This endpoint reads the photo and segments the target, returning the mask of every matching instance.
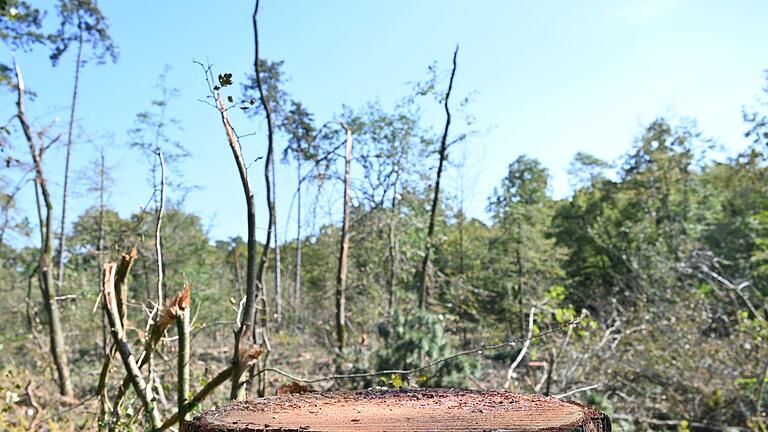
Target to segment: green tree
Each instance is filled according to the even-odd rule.
[[[32,6],[29,2],[21,0],[7,0],[4,8],[0,8],[0,39],[12,52],[19,51],[30,51],[34,46],[46,44],[50,38],[42,30],[45,13],[38,8]],[[0,61],[0,86],[11,90],[15,88],[14,70],[12,66]]]
[[[518,319],[520,334],[525,334],[525,313],[524,303],[538,298],[561,278],[562,272],[558,264],[563,254],[551,234],[551,220],[554,210],[554,203],[548,195],[548,171],[537,160],[521,155],[509,166],[507,174],[498,188],[494,190],[488,208],[493,220],[495,234],[489,245],[492,254],[491,267],[502,291],[497,291],[500,312],[513,314]]]

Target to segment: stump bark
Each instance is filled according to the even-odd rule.
[[[585,405],[538,395],[525,395],[499,391],[419,389],[414,390],[365,391],[349,393],[292,394],[256,400],[240,401],[202,414],[185,424],[184,430],[190,432],[301,431],[345,432],[350,431],[383,432],[408,431],[505,431],[528,432],[610,432],[611,426],[608,416]]]

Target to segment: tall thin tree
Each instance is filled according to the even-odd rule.
[[[67,212],[69,178],[77,102],[81,68],[85,63],[83,57],[83,46],[87,43],[92,46],[93,55],[99,63],[103,63],[108,55],[115,63],[117,59],[117,50],[108,33],[108,23],[95,2],[90,0],[63,0],[58,4],[58,9],[61,20],[59,31],[51,37],[55,43],[50,59],[55,66],[73,42],[77,44],[74,79],[67,136],[64,175],[62,195],[62,204],[58,243],[58,258],[56,292],[60,294],[64,281],[65,243],[66,220]]]
[[[252,20],[254,35],[254,73],[262,107],[267,125],[267,151],[264,170],[268,216],[268,228],[256,276],[258,289],[259,306],[256,310],[256,321],[260,322],[259,329],[261,334],[254,332],[254,343],[265,346],[266,351],[260,360],[260,366],[265,367],[269,352],[269,344],[267,331],[268,315],[268,304],[265,286],[265,275],[268,264],[270,247],[275,223],[275,209],[274,196],[272,192],[271,172],[274,161],[274,127],[271,107],[261,75],[259,49],[259,38],[257,18],[260,0],[256,0]],[[259,385],[258,392],[259,396],[265,396],[266,372],[262,370],[258,375],[259,379]]]
[[[457,64],[458,45],[454,51],[453,60],[453,65],[448,87],[443,102],[446,115],[446,120],[443,133],[441,138],[439,150],[439,161],[437,170],[427,235],[425,243],[425,250],[419,275],[419,286],[420,290],[419,301],[419,306],[422,310],[426,309],[429,296],[429,282],[431,278],[431,264],[430,260],[433,247],[436,215],[439,204],[440,183],[444,165],[447,155],[449,127],[451,123],[451,116],[449,104],[449,100],[453,85]]]
[[[53,206],[44,171],[42,160],[47,145],[35,143],[35,135],[27,119],[25,111],[25,85],[19,65],[15,63],[17,99],[16,105],[17,111],[16,116],[20,124],[29,148],[35,171],[35,189],[38,202],[38,218],[40,225],[41,244],[37,270],[44,309],[48,318],[50,349],[51,354],[57,373],[59,391],[61,395],[71,397],[73,393],[63,328],[55,294],[52,272]],[[39,200],[42,194],[42,202]]]
[[[274,219],[273,217],[273,228],[275,256],[275,320],[278,325],[281,323],[283,314],[283,308],[282,299],[283,295],[282,290],[282,272],[280,246],[278,237],[276,199],[276,165],[273,160],[271,164],[272,198]]]
[[[245,395],[244,383],[241,378],[247,364],[244,360],[242,354],[246,352],[247,337],[254,331],[254,313],[256,298],[258,290],[256,276],[256,255],[257,243],[256,239],[255,194],[248,175],[248,171],[243,154],[241,144],[228,115],[228,108],[221,94],[221,88],[231,85],[231,74],[223,74],[218,76],[218,84],[214,84],[213,74],[210,67],[199,63],[203,69],[210,93],[216,104],[229,146],[233,156],[239,175],[246,205],[247,231],[246,253],[247,257],[246,270],[246,290],[239,309],[234,334],[234,347],[233,351],[230,395],[230,399],[243,399]]]
[[[302,188],[305,181],[302,162],[313,158],[316,130],[313,124],[313,117],[299,101],[292,100],[290,109],[283,118],[280,127],[288,134],[288,145],[283,152],[283,160],[287,159],[289,154],[292,154],[296,162],[297,187],[296,192],[297,204],[295,254],[295,278],[292,296],[292,301],[295,317],[299,316],[298,309],[301,302],[302,233]]]
[[[346,343],[346,290],[348,269],[347,266],[349,246],[349,226],[351,199],[351,186],[350,170],[352,151],[352,133],[351,129],[347,124],[340,122],[341,127],[344,129],[346,137],[345,144],[345,164],[343,218],[341,230],[341,234],[339,260],[337,276],[337,285],[335,297],[336,305],[336,322],[337,346],[340,352],[344,351]]]
[[[301,234],[302,222],[301,218],[302,212],[301,202],[303,181],[302,180],[302,166],[300,158],[297,162],[297,209],[296,236],[295,245],[296,249],[295,254],[295,275],[293,299],[294,314],[298,317],[298,312],[301,296],[301,277],[302,255],[302,243]]]

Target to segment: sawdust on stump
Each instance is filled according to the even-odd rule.
[[[201,414],[185,425],[187,432],[314,431],[339,432],[354,431],[383,432],[408,431],[447,431],[590,432],[611,432],[610,419],[604,414],[582,404],[536,395],[524,395],[498,391],[420,389],[414,390],[366,391],[348,393],[290,394],[262,399],[234,402],[226,406]]]

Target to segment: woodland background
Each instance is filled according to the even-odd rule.
[[[108,206],[109,189],[119,180],[109,176],[110,145],[100,144],[91,170],[84,175],[64,169],[64,179],[47,177],[49,165],[65,165],[78,154],[77,91],[88,84],[75,77],[67,124],[58,124],[26,103],[45,98],[8,54],[0,65],[2,97],[15,110],[0,132],[3,166],[0,170],[0,312],[0,430],[175,429],[177,418],[238,398],[308,390],[442,386],[535,392],[583,401],[608,412],[620,430],[766,430],[768,351],[768,103],[743,110],[744,132],[752,143],[732,157],[716,158],[718,147],[692,120],[660,117],[639,130],[629,152],[612,162],[579,151],[568,170],[575,190],[566,198],[552,198],[548,168],[531,156],[515,157],[487,203],[488,220],[466,216],[464,188],[445,183],[446,169],[463,176],[463,163],[451,151],[458,143],[482,139],[480,120],[471,116],[471,98],[451,93],[454,77],[461,74],[461,50],[431,66],[391,108],[374,101],[359,108],[341,105],[337,117],[321,120],[284,88],[283,62],[259,56],[257,15],[254,11],[255,62],[251,71],[227,71],[199,61],[200,78],[210,91],[199,98],[211,107],[210,127],[222,131],[210,151],[231,153],[248,208],[249,231],[226,240],[212,239],[200,217],[184,208],[184,197],[194,189],[175,165],[190,154],[173,136],[178,124],[171,106],[177,93],[163,72],[153,100],[133,119],[128,146],[147,159],[146,177],[153,189],[143,208],[125,217]],[[46,12],[23,0],[0,1],[0,35],[9,53],[40,50],[79,69],[118,60],[117,43],[110,37],[108,19],[91,0],[63,0]],[[236,111],[259,123],[256,160],[244,159],[238,131],[252,128],[229,116]],[[92,204],[81,215],[63,212],[73,190],[84,191]],[[299,189],[281,188],[274,166],[290,160]],[[290,209],[276,208],[275,193],[292,195]],[[286,212],[297,212],[292,239],[283,223]],[[46,151],[59,148],[66,157],[48,160]],[[50,183],[64,184],[60,194],[51,194]],[[256,200],[266,202],[266,212],[257,214]],[[198,182],[218,173],[199,173]]]

